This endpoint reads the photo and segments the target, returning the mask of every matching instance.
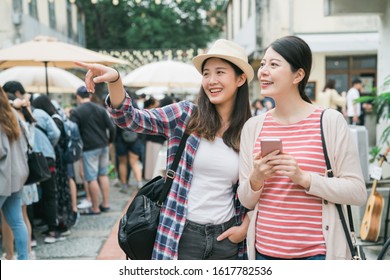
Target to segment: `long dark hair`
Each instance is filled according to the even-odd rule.
[[[291,69],[294,73],[300,69],[304,70],[305,74],[304,78],[299,82],[298,88],[301,98],[308,103],[312,103],[309,97],[306,95],[305,90],[310,74],[312,65],[312,53],[310,48],[306,42],[300,38],[296,36],[286,36],[276,40],[269,45],[267,49],[270,47],[284,58],[290,65]]]
[[[57,113],[57,111],[55,107],[51,102],[50,98],[48,96],[44,95],[41,95],[36,98],[34,98],[31,104],[35,108],[41,109],[47,113],[51,116]]]
[[[323,91],[325,91],[327,89],[335,89],[335,82],[337,82],[333,79],[328,79],[324,87]]]
[[[192,115],[186,131],[189,134],[193,132],[210,141],[214,140],[218,131],[221,127],[221,120],[214,104],[211,103],[204,90],[202,86],[196,100],[197,108]],[[232,148],[237,152],[239,151],[241,131],[244,124],[251,116],[248,81],[247,81],[240,87],[239,87],[237,92],[233,110],[230,119],[230,125],[224,133],[222,137],[224,142],[227,146]],[[237,77],[244,72],[237,66],[229,61],[222,59],[233,67]],[[202,66],[202,70],[204,65],[207,60],[205,60]]]

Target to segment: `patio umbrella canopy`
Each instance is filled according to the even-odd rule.
[[[46,78],[45,67],[41,66],[17,66],[6,69],[0,72],[0,84],[2,85],[11,80],[15,80],[20,82],[28,92],[37,93],[46,93]],[[80,86],[85,85],[84,81],[66,70],[54,67],[47,67],[48,81],[48,89],[50,93],[75,93]]]
[[[58,41],[56,38],[42,36],[38,36],[34,40],[0,50],[0,68],[8,68],[16,66],[52,66],[62,68],[77,68],[73,61],[80,61],[90,63],[99,63],[110,66],[116,64],[128,64],[126,61],[122,60],[77,46]],[[48,82],[47,85],[47,89],[46,93],[48,93]]]
[[[188,88],[176,87],[169,89],[168,87],[164,86],[148,86],[150,87],[146,87],[136,90],[135,92],[137,95],[142,94],[149,95],[162,94],[162,95],[170,93],[181,95],[181,94],[186,95],[196,95],[199,91],[199,87],[190,87]]]
[[[122,64],[127,64],[127,62],[119,59],[77,46],[59,41],[55,38],[42,36],[38,36],[34,40],[16,45],[11,47],[0,50],[0,68],[7,68],[15,66],[41,66],[45,65],[63,68],[73,68],[77,67],[74,63],[74,61],[81,61],[89,63],[99,63],[107,65]]]
[[[165,87],[171,92],[173,88],[194,88],[199,89],[201,82],[201,76],[194,66],[186,63],[168,60],[168,61],[153,62],[140,67],[131,72],[122,79],[124,85],[130,87],[146,87],[150,86]]]

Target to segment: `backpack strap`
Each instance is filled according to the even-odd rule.
[[[170,168],[167,170],[164,184],[163,189],[159,198],[157,202],[157,205],[162,205],[166,198],[169,192],[175,176],[177,168],[181,158],[182,152],[183,154],[184,149],[187,139],[190,135],[186,133],[183,134],[180,144],[176,153],[175,156],[174,160]]]
[[[41,125],[35,124],[35,127],[42,131],[45,135],[47,135],[47,131],[40,126]]]

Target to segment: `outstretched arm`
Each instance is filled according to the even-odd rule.
[[[75,62],[75,64],[83,68],[88,70],[85,76],[85,81],[86,87],[88,91],[94,93],[95,89],[95,84],[105,82],[107,83],[112,107],[116,108],[122,103],[125,97],[125,93],[122,82],[119,72],[115,69],[101,64],[91,63]]]

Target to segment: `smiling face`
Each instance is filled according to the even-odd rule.
[[[304,71],[301,69],[293,73],[290,65],[281,55],[271,48],[268,48],[260,64],[260,67],[258,71],[258,78],[260,83],[261,89],[261,94],[269,97],[276,98],[281,95],[290,93],[292,91],[297,91],[298,84],[304,76]]]
[[[237,76],[233,67],[227,62],[222,59],[218,58],[209,58],[205,63],[203,68],[202,77],[202,86],[211,103],[218,106],[224,106],[227,104],[234,105],[235,97],[238,87],[242,86],[246,80],[244,74]]]

